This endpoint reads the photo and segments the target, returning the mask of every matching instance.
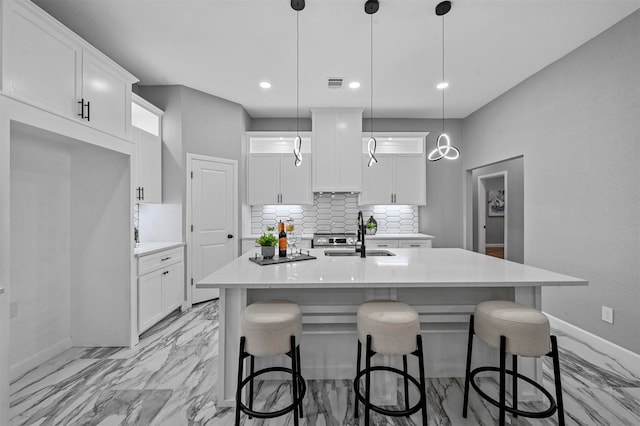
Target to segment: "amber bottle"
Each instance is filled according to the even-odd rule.
[[[287,253],[287,236],[285,230],[285,226],[284,222],[280,221],[279,224],[279,237],[278,241],[279,251],[279,257],[284,258],[286,257]]]

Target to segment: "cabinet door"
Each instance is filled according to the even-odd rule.
[[[339,111],[336,125],[336,132],[337,154],[336,161],[339,165],[336,190],[361,192],[362,188],[362,163],[360,160],[361,156],[362,136],[362,111],[358,110],[356,111]]]
[[[394,155],[394,184],[395,204],[416,205],[426,205],[426,160],[424,155]]]
[[[161,155],[162,147],[161,140],[156,136],[135,127],[132,128],[133,139],[136,149],[136,188],[144,188],[140,191],[136,191],[136,201],[147,203],[162,203],[162,160]]]
[[[248,201],[250,205],[278,204],[280,191],[280,159],[279,154],[251,154],[249,157],[249,165],[248,169],[249,175]]]
[[[399,243],[399,248],[432,248],[432,241],[430,240],[400,240]]]
[[[362,176],[363,186],[362,191],[359,196],[359,205],[369,205],[392,204],[393,182],[393,155],[375,155],[379,162],[369,167],[366,166],[369,160],[369,154],[362,154],[362,161],[364,165],[362,171]]]
[[[184,299],[184,285],[183,262],[176,263],[162,272],[163,314],[166,314],[182,306]]]
[[[127,90],[127,84],[117,73],[112,66],[94,55],[86,49],[83,52],[83,65],[82,96],[85,102],[90,102],[88,123],[93,127],[121,137],[126,136],[128,125],[130,121],[130,84]]]
[[[312,189],[314,192],[329,191],[335,191],[336,179],[338,172],[336,140],[336,127],[335,123],[337,116],[337,112],[326,112],[318,113],[314,112],[312,121],[313,133],[312,154],[313,170]]]
[[[389,240],[385,239],[383,240],[379,239],[375,240],[371,240],[367,241],[365,235],[365,244],[367,248],[367,249],[374,248],[378,248],[382,249],[387,248],[398,248],[399,244],[398,240]]]
[[[77,118],[80,82],[80,75],[82,51],[80,46],[64,33],[29,10],[19,3],[11,3],[15,8],[5,22],[11,21],[12,33],[5,44],[7,51],[4,67],[4,88],[14,96],[64,116]]]
[[[141,333],[159,321],[163,316],[162,287],[162,271],[160,270],[138,277],[138,332]]]
[[[280,182],[281,204],[300,204],[313,205],[313,194],[311,186],[311,159],[309,154],[302,154],[302,163],[299,167],[295,167],[293,155],[281,155],[280,160]]]

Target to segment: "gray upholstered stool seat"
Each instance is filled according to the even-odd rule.
[[[293,411],[293,426],[298,426],[298,418],[303,418],[303,399],[306,392],[306,384],[301,374],[300,357],[300,341],[302,325],[302,310],[296,303],[284,300],[268,300],[254,303],[246,307],[241,316],[241,328],[240,347],[238,361],[238,376],[236,394],[235,425],[239,426],[241,422],[241,413],[247,414],[250,418],[255,417],[263,419],[268,419],[282,416]],[[260,376],[272,372],[279,372],[291,374],[292,396],[292,401],[290,405],[275,411],[253,411],[254,385],[254,379]],[[280,366],[274,366],[255,371],[255,356],[284,355],[291,357],[291,368]],[[249,376],[244,377],[244,363],[245,358],[249,358]],[[246,398],[248,405],[243,404],[242,390],[247,384],[249,388]]]
[[[246,339],[246,352],[255,356],[262,356],[284,354],[291,350],[290,338],[294,335],[296,343],[300,341],[302,322],[302,312],[300,307],[295,303],[283,300],[259,301],[246,307],[241,317],[241,333]]]
[[[502,426],[506,424],[506,414],[534,418],[543,418],[551,416],[557,412],[559,426],[564,426],[564,416],[558,348],[556,336],[551,335],[549,320],[542,312],[528,306],[509,301],[499,300],[491,300],[477,303],[474,313],[470,316],[463,407],[463,418],[467,417],[469,398],[469,387],[473,387],[480,397],[499,408],[498,425]],[[517,360],[518,356],[533,357],[550,356],[553,362],[555,389],[555,397],[541,384],[519,373]],[[544,395],[548,402],[548,408],[542,411],[527,411],[518,408],[518,384],[520,380],[527,382]],[[474,334],[486,344],[499,350],[500,367],[482,366],[471,370]],[[475,379],[477,375],[488,372],[499,372],[499,390],[497,399],[483,391]],[[512,384],[512,404],[508,406],[506,400],[506,376],[511,376]],[[511,369],[506,368],[507,353],[512,354]]]
[[[407,304],[391,300],[376,300],[361,304],[357,312],[358,350],[356,366],[357,372],[354,381],[354,391],[355,395],[354,416],[357,420],[359,413],[359,404],[363,403],[365,410],[365,426],[369,426],[370,414],[371,410],[386,416],[400,417],[409,416],[421,410],[422,414],[422,424],[427,425],[426,387],[425,380],[423,348],[419,316],[416,310]],[[392,410],[371,403],[371,373],[379,371],[390,372],[403,377],[404,385],[404,409]],[[388,366],[381,365],[371,366],[371,358],[378,353],[385,355],[401,355],[403,359],[403,370]],[[408,373],[407,358],[409,354],[418,357],[419,381]],[[409,382],[413,383],[419,390],[419,401],[411,407],[409,398]],[[365,368],[361,371],[361,356],[363,343],[365,347]],[[365,378],[364,395],[360,392],[361,386],[360,382],[361,378]]]
[[[359,339],[362,343],[366,343],[367,335],[372,335],[372,351],[386,355],[399,355],[410,354],[416,350],[416,336],[420,334],[420,327],[419,316],[415,309],[406,304],[391,300],[377,300],[362,304],[357,311],[357,324]]]
[[[550,326],[548,318],[540,311],[515,302],[499,300],[491,300],[478,303],[474,311],[475,333],[487,344],[495,348],[500,348],[500,336],[506,336],[506,353],[529,357],[538,357],[543,356],[549,352],[550,338]]]

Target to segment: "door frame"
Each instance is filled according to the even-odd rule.
[[[508,210],[509,206],[508,199],[508,171],[504,171],[478,176],[478,185],[477,216],[477,222],[476,226],[477,230],[478,252],[482,254],[486,254],[486,206],[487,204],[485,180],[498,177],[502,177],[504,182],[504,195],[505,199],[504,222],[504,259],[507,260],[508,246]]]
[[[239,240],[238,231],[239,227],[238,220],[238,214],[239,210],[238,203],[239,196],[238,173],[238,161],[198,154],[186,153],[186,208],[185,227],[187,256],[186,269],[186,308],[192,308],[192,291],[195,283],[192,283],[192,278],[191,261],[193,253],[192,244],[192,234],[190,228],[192,221],[192,197],[191,193],[192,187],[193,160],[198,160],[222,163],[232,165],[233,169],[233,236],[233,250],[236,257],[239,249]]]

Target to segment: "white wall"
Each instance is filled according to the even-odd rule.
[[[70,235],[71,231],[70,182],[71,159],[69,149],[55,142],[11,129],[11,284],[10,301],[18,315],[10,319],[11,344],[10,349],[10,364],[12,371],[22,371],[22,365],[30,365],[36,358],[47,359],[70,346]]]
[[[638,189],[640,180],[640,12],[635,12],[608,30],[544,69],[465,119],[463,155],[464,170],[468,170],[508,158],[524,155],[525,263],[589,280],[589,286],[580,288],[544,288],[543,293],[543,309],[557,317],[640,354],[639,311],[640,291],[640,193]],[[611,325],[600,321],[601,305],[615,308],[615,323]]]

